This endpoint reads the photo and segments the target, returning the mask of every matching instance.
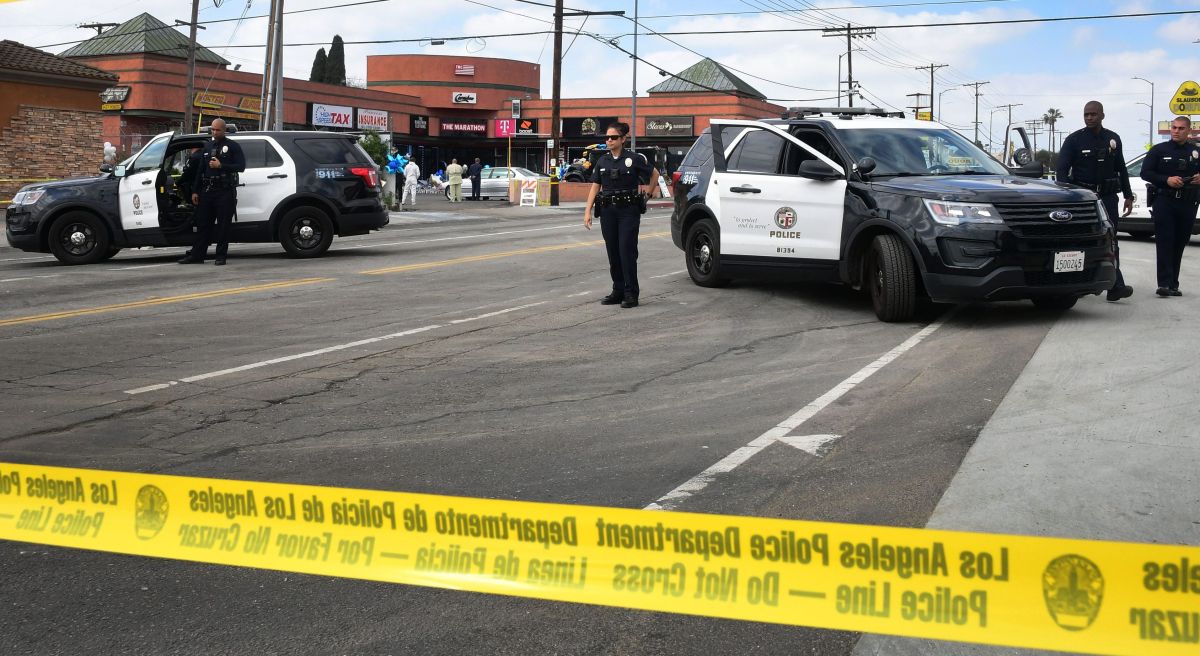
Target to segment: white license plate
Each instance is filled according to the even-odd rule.
[[[1085,258],[1083,251],[1067,251],[1054,253],[1053,273],[1076,272],[1083,271]]]

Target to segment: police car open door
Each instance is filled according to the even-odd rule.
[[[120,218],[124,231],[135,234],[148,231],[159,232],[160,193],[158,186],[165,174],[162,167],[171,137],[170,132],[155,136],[125,167],[118,167],[116,173],[119,177],[118,190]]]
[[[721,255],[734,259],[763,257],[834,262],[839,258],[847,181],[843,166],[775,125],[757,121],[717,119],[712,121],[714,170],[705,198],[720,218]],[[820,162],[827,175],[813,177],[800,167],[805,161]]]

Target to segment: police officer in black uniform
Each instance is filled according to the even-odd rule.
[[[1084,107],[1084,117],[1085,127],[1070,134],[1061,144],[1056,171],[1057,180],[1089,188],[1099,197],[1114,227],[1117,222],[1117,192],[1121,192],[1124,198],[1123,216],[1128,216],[1132,212],[1133,198],[1120,137],[1114,132],[1103,127],[1102,122],[1104,115],[1102,103],[1090,100]],[[1116,275],[1114,285],[1106,294],[1107,301],[1114,301],[1131,296],[1134,290],[1125,284],[1119,265],[1119,249],[1114,229],[1113,240]]]
[[[216,118],[211,125],[212,138],[201,151],[201,171],[198,181],[199,187],[192,193],[192,200],[196,208],[193,218],[197,231],[192,248],[179,262],[180,264],[203,263],[209,245],[214,239],[214,223],[216,247],[214,265],[225,265],[228,246],[228,233],[236,207],[236,187],[238,183],[238,173],[245,170],[245,160],[241,147],[235,142],[226,138],[225,121]]]
[[[1156,188],[1151,208],[1155,229],[1158,288],[1155,293],[1161,296],[1181,296],[1178,279],[1183,255],[1191,236],[1200,203],[1200,146],[1190,141],[1191,119],[1180,115],[1171,122],[1171,141],[1157,144],[1149,150],[1143,164],[1141,177]]]
[[[594,209],[598,209],[613,284],[611,293],[600,301],[603,305],[619,304],[623,308],[637,307],[640,290],[637,279],[638,236],[641,218],[652,182],[657,180],[658,173],[641,154],[623,150],[629,131],[629,124],[615,121],[606,130],[607,152],[601,156],[592,168],[591,187],[585,211],[584,227],[590,230]]]

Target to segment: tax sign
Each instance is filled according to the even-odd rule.
[[[517,119],[494,119],[494,132],[496,137],[501,138],[507,138],[515,136],[517,131]]]
[[[330,105],[319,103],[312,103],[310,124],[314,126],[327,127],[354,128],[352,107]]]

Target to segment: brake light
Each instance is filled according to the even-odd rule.
[[[378,173],[376,169],[369,167],[352,167],[350,170],[351,173],[362,178],[367,186],[371,188],[377,188],[379,185]]]
[[[678,184],[681,176],[681,171],[677,171],[671,173],[672,185]]]

